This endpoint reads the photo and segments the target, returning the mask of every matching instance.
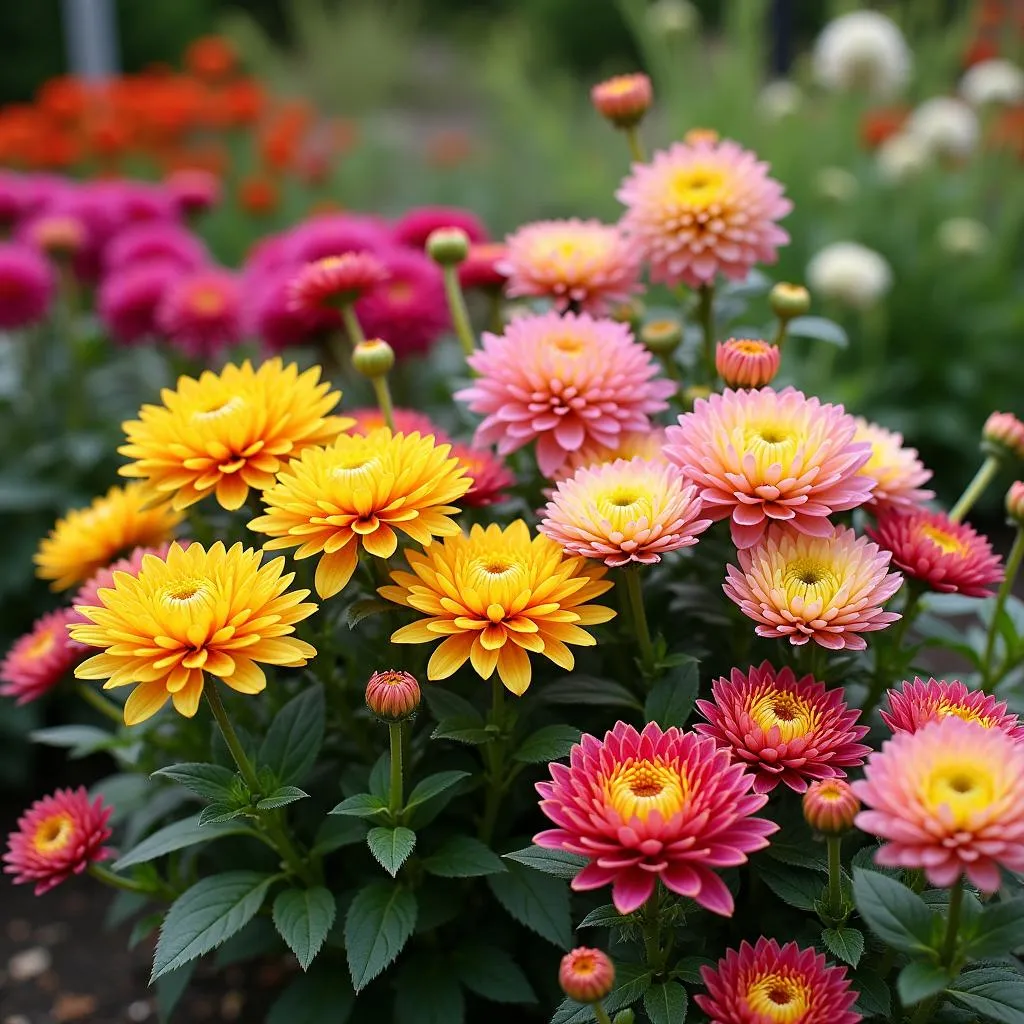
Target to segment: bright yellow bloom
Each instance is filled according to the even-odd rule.
[[[265,689],[266,679],[260,663],[300,668],[317,653],[312,646],[292,636],[295,624],[315,612],[316,604],[302,603],[309,590],[287,591],[295,574],[283,574],[283,557],[261,566],[261,552],[235,545],[228,549],[218,541],[208,551],[195,542],[184,549],[173,543],[165,559],[147,554],[137,575],[116,571],[113,587],[98,590],[100,606],[80,605],[75,609],[90,621],[70,626],[72,639],[104,650],[76,668],[78,679],[106,679],[105,689],[134,684],[124,710],[125,724],[134,725],[152,716],[171,698],[177,711],[188,718],[195,714],[203,691],[205,673],[213,675],[238,692],[253,694]]]
[[[343,430],[352,425],[352,419],[328,415],[340,399],[340,393],[330,391],[330,383],[319,381],[320,369],[317,365],[300,374],[294,363],[284,367],[280,358],[271,359],[254,370],[248,359],[240,367],[229,363],[219,374],[207,370],[197,379],[180,376],[176,390],[165,389],[161,392],[162,406],[144,405],[137,420],[124,423],[128,443],[118,450],[133,461],[119,471],[124,476],[142,478],[152,500],[171,500],[175,509],[184,509],[213,493],[223,508],[237,510],[246,500],[250,487],[261,491],[271,486],[279,469],[307,447],[330,443]]]
[[[531,667],[527,652],[542,654],[564,669],[572,670],[575,659],[566,645],[592,646],[597,641],[581,627],[606,622],[616,615],[612,609],[587,603],[613,587],[603,577],[607,570],[578,557],[566,557],[557,543],[541,535],[531,537],[525,521],[517,520],[506,528],[474,526],[468,535],[454,535],[423,553],[407,552],[412,573],[399,571],[390,574],[396,585],[381,587],[381,596],[426,614],[428,618],[398,629],[390,639],[397,643],[423,643],[445,638],[432,655],[428,667],[429,680],[446,679],[469,659],[475,671],[486,680],[496,670],[508,690],[520,696],[531,683]]]
[[[170,539],[183,516],[166,505],[154,508],[148,507],[148,496],[138,484],[112,487],[106,495],[96,498],[87,508],[71,510],[56,523],[35,554],[36,573],[39,578],[52,580],[51,590],[64,590],[91,577],[95,572],[140,546],[156,546]]]
[[[314,580],[318,594],[326,600],[346,587],[357,565],[360,545],[372,555],[387,559],[397,548],[399,530],[426,547],[434,537],[455,535],[460,528],[449,516],[460,510],[449,503],[462,497],[473,483],[459,459],[450,457],[450,444],[436,444],[433,436],[394,434],[387,427],[363,435],[341,435],[331,447],[308,449],[278,476],[277,483],[263,493],[268,513],[251,521],[250,529],[271,535],[265,549],[299,547],[294,556],[300,560],[322,552]]]

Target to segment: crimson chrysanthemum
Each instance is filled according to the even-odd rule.
[[[748,617],[759,623],[755,631],[761,637],[787,637],[794,646],[812,641],[829,649],[863,650],[867,645],[860,633],[879,630],[901,617],[896,613],[883,611],[884,604],[902,586],[901,574],[889,571],[889,554],[847,528],[836,529],[828,537],[811,537],[782,526],[772,526],[757,545],[737,552],[739,567],[728,565],[724,591]]]
[[[236,276],[220,269],[205,269],[180,277],[167,287],[156,310],[156,324],[160,331],[172,344],[189,356],[208,360],[241,340],[241,290]]]
[[[765,847],[777,824],[751,816],[766,804],[767,797],[749,792],[755,779],[709,738],[648,722],[641,733],[621,721],[601,740],[587,733],[572,750],[569,765],[550,763],[551,781],[537,783],[541,811],[558,826],[534,836],[534,842],[544,848],[569,851],[590,859],[572,881],[573,890],[587,890],[612,885],[615,906],[622,915],[635,911],[649,899],[657,881],[715,913],[730,916],[734,910],[733,896],[715,870],[746,863],[748,853]]]
[[[693,999],[709,1019],[709,1024],[857,1024],[863,1017],[852,1009],[859,994],[853,990],[845,968],[827,965],[825,956],[813,948],[800,949],[794,941],[780,947],[776,940],[760,937],[753,947],[744,940],[738,950],[729,949],[715,967],[701,967],[701,975],[708,994],[696,994]]]
[[[304,313],[327,309],[337,310],[361,298],[373,288],[387,280],[388,272],[381,260],[369,252],[350,252],[335,256],[328,256],[307,264],[296,272],[288,286],[291,307],[297,312]]]
[[[470,488],[462,498],[462,504],[466,507],[485,507],[503,502],[508,498],[507,489],[513,486],[516,481],[514,476],[505,465],[490,449],[480,448],[465,444],[455,443],[452,447],[452,455],[458,459],[466,474],[472,481]]]
[[[91,802],[85,787],[76,790],[64,789],[37,801],[18,819],[17,829],[8,836],[8,848],[3,857],[4,871],[12,875],[14,884],[34,884],[35,895],[41,895],[76,874],[80,874],[92,863],[113,857],[113,851],[102,846],[112,833],[107,823],[113,811],[99,796]]]
[[[766,661],[744,673],[734,667],[728,679],[720,678],[712,684],[713,700],[697,700],[697,708],[709,724],[695,725],[697,733],[713,737],[720,747],[726,748],[755,775],[754,792],[769,793],[781,782],[797,793],[804,793],[812,780],[846,776],[845,769],[861,765],[870,748],[858,742],[868,733],[868,727],[855,724],[861,712],[847,708],[842,689],[829,690],[809,674],[798,680],[790,667],[777,671]]]
[[[857,416],[854,440],[871,444],[871,455],[859,472],[872,481],[872,490],[868,505],[875,512],[894,509],[913,509],[934,497],[934,492],[920,487],[932,477],[932,471],[924,467],[915,449],[903,447],[903,436]]]
[[[840,406],[826,405],[790,387],[778,392],[769,387],[758,390],[729,390],[696,400],[693,411],[680,417],[678,426],[668,427],[666,454],[701,491],[706,513],[714,520],[731,518],[732,539],[738,548],[748,548],[758,541],[771,521],[784,521],[801,533],[825,538],[833,530],[827,516],[862,504],[869,498],[874,481],[857,473],[870,457],[871,445],[854,441],[856,423]]]
[[[508,278],[503,269],[508,248],[502,243],[485,243],[471,244],[467,258],[459,265],[458,273],[461,286],[465,289],[477,289],[493,291],[500,291]]]
[[[624,432],[650,430],[649,416],[668,407],[665,399],[675,391],[675,383],[660,378],[657,362],[632,336],[627,325],[581,315],[552,313],[513,320],[502,335],[483,334],[483,347],[467,359],[477,378],[454,396],[485,417],[475,433],[476,444],[496,444],[499,454],[505,455],[535,440],[538,464],[544,476],[553,476],[574,453],[590,443],[614,448]]]
[[[892,562],[908,576],[925,584],[931,589],[948,593],[957,592],[973,597],[992,596],[992,585],[1003,581],[1003,568],[989,541],[967,524],[954,522],[943,513],[918,509],[909,512],[893,511],[882,516],[874,528],[868,528],[867,532],[882,549],[891,552]]]
[[[857,815],[856,826],[887,841],[874,856],[879,865],[922,869],[933,885],[946,888],[954,885],[962,874],[982,892],[995,892],[1001,884],[1000,866],[1017,873],[1024,871],[1024,744],[1006,732],[951,715],[911,732],[898,732],[868,759],[863,779],[853,784],[854,791],[868,809]]]
[[[46,614],[37,620],[30,631],[14,642],[0,666],[0,695],[14,698],[19,705],[39,699],[57,685],[82,654],[82,648],[68,638],[67,626],[72,617],[70,610],[60,610]]]
[[[55,292],[56,280],[52,269],[40,253],[26,245],[0,242],[0,329],[20,329],[42,320],[49,308]]]
[[[1001,729],[1017,739],[1024,739],[1024,724],[1020,723],[1017,715],[1008,711],[1006,702],[981,690],[972,690],[959,680],[941,680],[916,678],[912,681],[905,681],[899,690],[890,690],[887,694],[888,709],[882,709],[880,713],[885,724],[894,732],[915,732],[926,724],[951,716],[978,723],[988,728]]]

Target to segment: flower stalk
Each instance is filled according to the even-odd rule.
[[[76,687],[77,692],[88,704],[104,716],[118,725],[123,723],[122,711],[111,701],[105,697],[93,686],[86,683],[79,683]]]
[[[653,677],[655,669],[655,653],[644,606],[639,569],[630,567],[622,573],[626,595],[640,652],[640,661],[643,673],[649,679]]]
[[[699,293],[698,318],[703,334],[705,371],[708,384],[713,384],[717,377],[715,358],[714,288],[714,283],[707,283],[700,286]]]
[[[467,357],[473,354],[476,343],[459,277],[457,265],[446,265],[442,267],[446,295],[453,326],[464,353]]]
[[[347,302],[342,305],[340,310],[343,323],[350,343],[353,349],[358,345],[366,341],[366,337],[352,303]]]
[[[1024,554],[1024,528],[1018,527],[1012,547],[1006,563],[1003,580],[998,591],[987,635],[982,670],[982,688],[984,689],[998,681],[1001,673],[996,672],[994,661],[996,637],[999,631],[999,621],[1018,574]]]
[[[403,807],[403,722],[391,722],[389,726],[390,752],[390,777],[388,809],[393,819],[397,819]]]
[[[827,850],[828,885],[828,898],[829,910],[834,920],[838,921],[843,918],[844,912],[841,882],[842,877],[841,858],[841,837],[837,835],[829,835],[826,840]]]
[[[504,795],[506,782],[504,770],[505,745],[503,734],[505,713],[504,684],[495,676],[492,680],[492,707],[489,722],[496,732],[484,747],[484,757],[487,768],[487,788],[484,813],[480,823],[478,834],[481,841],[489,845],[493,837],[502,800]]]
[[[645,162],[646,158],[643,144],[639,135],[638,125],[634,124],[624,129],[625,134],[631,157],[634,162],[641,163]]]
[[[995,455],[988,455],[958,500],[949,514],[949,519],[954,522],[961,522],[993,480],[1000,466],[1000,461]]]

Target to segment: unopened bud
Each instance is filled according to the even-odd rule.
[[[981,447],[985,453],[1005,461],[1024,460],[1024,423],[1011,413],[993,412],[988,418],[983,426]]]
[[[565,955],[562,959],[559,971],[559,981],[563,991],[568,997],[582,1003],[590,1004],[600,1002],[611,992],[614,985],[615,973],[614,965],[606,953],[596,948],[578,947]]]
[[[717,372],[727,386],[733,388],[759,388],[771,383],[779,370],[781,355],[778,347],[762,340],[748,339],[731,339],[717,344],[715,360]]]
[[[809,291],[804,286],[781,282],[773,287],[769,295],[769,303],[774,314],[781,320],[786,321],[806,314],[810,308],[811,300]]]
[[[617,322],[635,325],[643,318],[646,308],[642,300],[638,298],[631,298],[613,306],[610,314],[611,318]]]
[[[842,779],[832,778],[813,782],[803,796],[802,805],[805,819],[810,827],[817,833],[828,836],[837,836],[849,831],[853,828],[855,818],[862,805],[849,783]]]
[[[393,367],[395,362],[395,353],[389,343],[382,339],[376,338],[357,343],[353,352],[352,361],[355,371],[368,378],[373,379],[385,376]]]
[[[460,264],[467,258],[470,248],[470,241],[466,232],[459,228],[437,228],[428,237],[426,243],[426,252],[435,262],[442,266],[454,266]]]
[[[670,318],[663,318],[656,320],[649,321],[642,326],[640,333],[640,339],[643,345],[653,354],[659,356],[669,356],[679,347],[683,336],[682,325],[678,320]]]
[[[591,99],[594,107],[601,115],[619,128],[631,128],[640,122],[650,107],[653,99],[653,91],[650,78],[641,72],[627,75],[617,76],[595,85],[591,90]]]
[[[1006,497],[1006,511],[1010,519],[1019,527],[1024,528],[1024,481],[1015,481],[1010,487]]]
[[[367,685],[365,695],[367,705],[372,713],[384,722],[398,722],[407,719],[413,715],[419,706],[421,698],[420,686],[415,678],[407,672],[395,670],[374,672]]]

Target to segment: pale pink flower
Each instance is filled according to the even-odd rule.
[[[915,449],[903,447],[903,436],[857,416],[855,420],[857,426],[854,441],[870,443],[871,456],[859,473],[872,480],[874,484],[868,506],[875,510],[899,508],[908,509],[918,506],[934,497],[934,492],[920,487],[932,477],[932,471],[924,467]]]

